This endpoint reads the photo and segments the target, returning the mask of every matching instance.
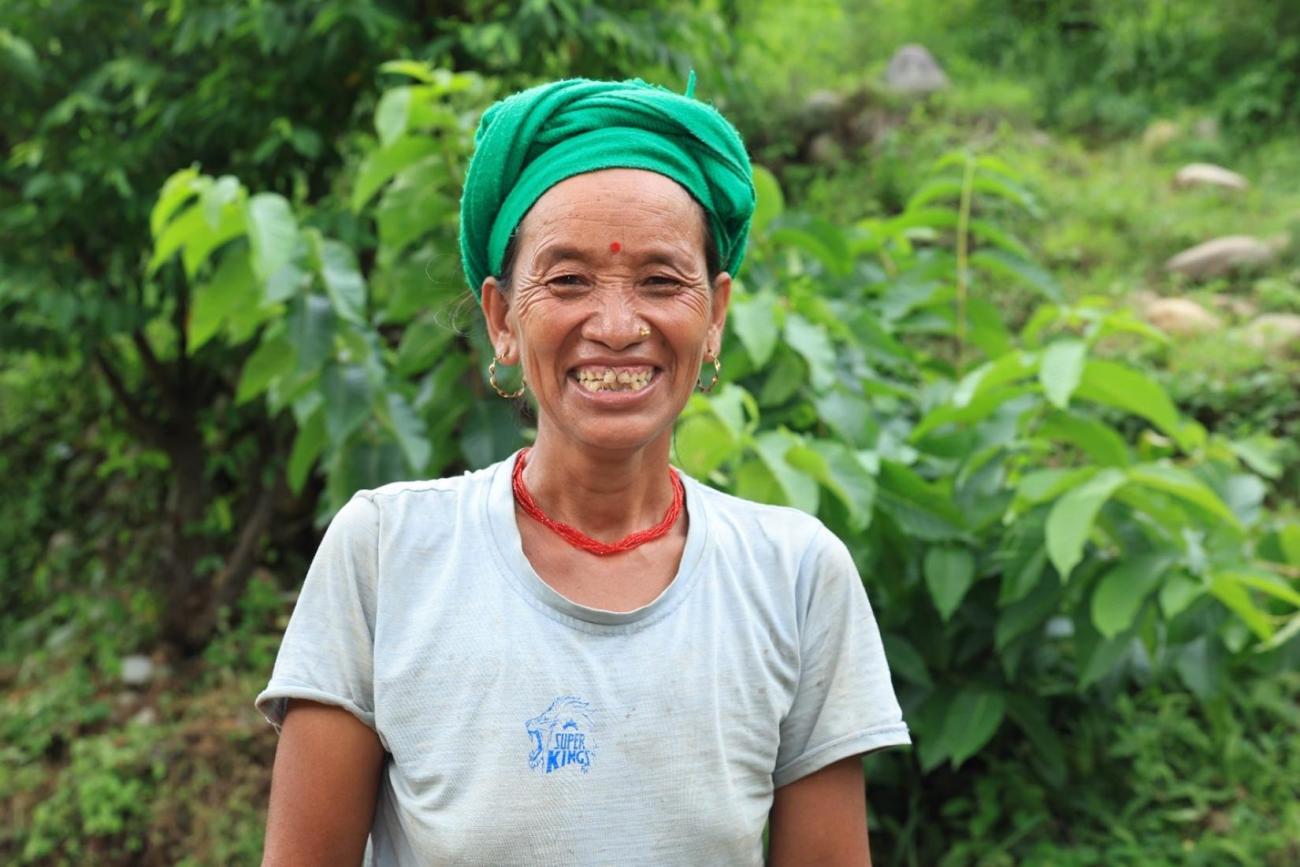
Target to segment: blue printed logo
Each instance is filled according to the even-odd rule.
[[[563,696],[555,699],[545,712],[525,723],[533,748],[529,756],[530,768],[549,774],[569,766],[578,766],[584,774],[589,771],[595,752],[590,704],[575,696]]]

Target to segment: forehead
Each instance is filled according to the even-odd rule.
[[[695,248],[701,246],[704,229],[702,208],[684,188],[671,179],[654,172],[631,169],[611,169],[574,176],[554,185],[533,205],[521,226],[521,242],[544,242],[561,238],[584,241],[597,245],[618,241],[624,245],[646,240]]]

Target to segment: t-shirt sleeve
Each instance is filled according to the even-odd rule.
[[[308,571],[280,647],[268,686],[256,697],[255,706],[279,732],[290,698],[300,698],[345,708],[368,726],[375,729],[373,693],[373,654],[377,593],[378,508],[366,494],[358,493],[336,514],[325,534]]]
[[[822,526],[802,561],[798,583],[800,666],[794,701],[780,728],[780,742],[772,781],[778,788],[849,756],[912,742],[895,695],[875,618],[851,555],[841,541]]]

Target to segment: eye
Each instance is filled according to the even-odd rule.
[[[589,285],[586,276],[576,273],[564,273],[546,279],[546,286],[553,294],[564,296],[571,296],[581,292]]]
[[[680,289],[684,285],[682,280],[675,276],[664,274],[656,274],[648,277],[644,280],[645,285],[658,292],[673,291]]]

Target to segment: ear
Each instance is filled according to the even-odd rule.
[[[719,273],[714,280],[712,296],[712,305],[708,335],[706,342],[706,350],[711,350],[715,355],[720,353],[726,318],[731,294],[732,282],[731,275],[725,271]]]
[[[489,339],[496,355],[503,364],[515,364],[516,346],[515,334],[509,315],[509,299],[494,276],[489,276],[484,281],[481,288],[481,307],[485,318]]]

